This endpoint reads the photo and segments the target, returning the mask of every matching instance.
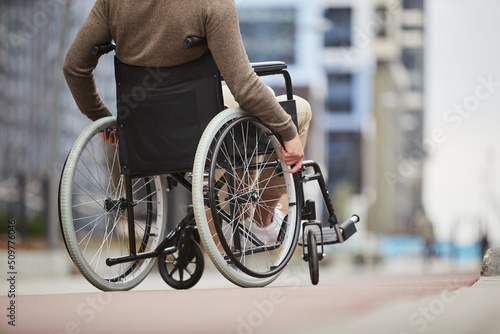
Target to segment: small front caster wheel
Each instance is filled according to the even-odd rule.
[[[200,246],[196,241],[191,238],[185,238],[188,239],[182,242],[181,243],[178,250],[174,253],[158,257],[158,264],[160,275],[167,284],[173,288],[178,289],[188,289],[197,284],[201,277],[204,269],[204,256]]]

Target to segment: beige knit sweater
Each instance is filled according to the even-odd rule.
[[[89,16],[79,31],[67,54],[63,69],[68,85],[81,112],[93,121],[111,114],[98,94],[93,74],[98,59],[91,54],[91,46],[109,42],[114,40],[117,46],[115,55],[124,63],[137,66],[173,66],[191,61],[199,57],[209,48],[226,83],[241,107],[259,118],[280,134],[285,141],[290,140],[296,135],[297,131],[289,115],[284,112],[274,97],[254,72],[248,60],[241,38],[236,7],[233,0],[97,0]],[[182,41],[188,36],[206,36],[208,45],[186,49]]]

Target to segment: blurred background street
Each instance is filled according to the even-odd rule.
[[[328,247],[326,260],[320,263],[320,290],[337,292],[355,279],[362,279],[363,292],[371,289],[370,280],[381,280],[383,286],[404,286],[405,278],[412,282],[422,279],[430,285],[459,278],[462,287],[479,275],[482,256],[487,248],[500,245],[500,179],[499,175],[500,139],[500,43],[496,35],[500,28],[500,1],[480,0],[312,0],[236,1],[244,43],[251,61],[286,60],[294,85],[294,93],[311,101],[313,115],[305,157],[321,164],[340,221],[355,213],[361,217],[357,233],[343,245]],[[9,221],[15,221],[18,294],[25,296],[97,292],[75,269],[62,242],[57,209],[58,182],[66,156],[77,136],[89,122],[78,110],[63,78],[62,63],[71,42],[94,4],[95,0],[10,0],[0,2],[0,241],[1,297],[8,295],[7,274]],[[96,73],[98,90],[111,111],[116,112],[113,56],[101,57]],[[211,267],[207,258],[207,271],[194,290],[224,289],[239,292]],[[175,190],[169,200],[168,222],[172,226],[179,221],[189,200],[188,194]],[[157,273],[153,272],[135,291],[170,291]],[[307,265],[296,256],[287,270],[300,278],[300,285],[309,288]],[[387,327],[387,333],[422,333],[423,324],[415,318],[417,325],[409,328]],[[282,93],[282,79],[266,78],[266,82],[278,93]],[[320,203],[318,189],[307,185],[307,194]],[[274,287],[289,287],[285,277],[274,283]],[[417,307],[413,304],[405,315],[404,325]],[[318,204],[319,220],[327,221]],[[422,296],[440,291],[423,289]],[[345,333],[356,332],[361,328],[345,328]],[[364,310],[361,302],[354,306],[358,312]],[[64,326],[48,329],[63,333]]]

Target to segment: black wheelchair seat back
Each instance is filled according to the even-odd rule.
[[[221,82],[218,70],[211,54],[208,50],[203,56],[189,63],[171,67],[143,67],[127,65],[115,57],[115,75],[117,90],[117,110],[120,164],[122,174],[134,177],[191,171],[198,143],[205,128],[214,116],[223,109]]]

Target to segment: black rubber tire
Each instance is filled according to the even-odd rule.
[[[314,285],[317,285],[319,281],[319,268],[317,248],[317,242],[316,237],[313,231],[309,229],[307,236],[307,244],[309,259],[308,258],[311,283]]]

